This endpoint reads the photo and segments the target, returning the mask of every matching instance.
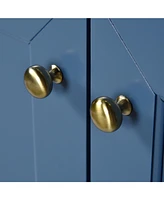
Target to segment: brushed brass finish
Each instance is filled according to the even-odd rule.
[[[132,111],[132,105],[128,98],[122,95],[118,96],[120,97],[117,97],[116,101],[108,97],[99,97],[94,100],[91,105],[90,110],[90,114],[93,122],[96,126],[96,127],[105,132],[113,132],[115,131],[121,126],[122,122],[122,114],[125,115],[130,115]]]
[[[128,98],[122,95],[121,95],[117,97],[115,102],[118,104],[121,110],[122,114],[127,116],[131,114],[132,110],[132,106],[131,103]]]
[[[61,83],[63,79],[63,76],[61,70],[55,65],[51,65],[51,68],[49,72],[43,67],[38,65],[35,65],[30,67],[25,71],[24,78],[24,82],[27,89],[30,94],[36,98],[44,98],[48,96],[51,93],[53,85],[53,81],[58,84],[59,83]]]
[[[53,81],[57,84],[61,83],[63,79],[63,75],[61,70],[60,69],[60,68],[55,65],[51,65],[51,70],[49,72],[51,76]]]

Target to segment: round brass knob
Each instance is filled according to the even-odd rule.
[[[53,83],[54,82],[58,84],[62,82],[63,78],[62,72],[61,72],[60,68],[55,65],[51,65],[51,67],[50,71],[47,71],[44,67],[37,65],[35,65],[30,67],[25,71],[24,78],[24,82],[27,89],[29,93],[33,96],[37,98],[44,98],[48,96],[51,92],[52,91]]]
[[[105,132],[113,132],[115,131],[121,126],[122,122],[122,115],[130,115],[132,111],[132,105],[129,99],[126,97],[122,95],[119,95],[115,101],[112,99],[108,97],[99,97],[94,100],[91,105],[90,110],[90,114],[94,124],[96,125],[96,127]]]

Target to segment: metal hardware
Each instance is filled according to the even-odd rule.
[[[122,95],[119,95],[115,101],[112,99],[108,97],[99,97],[94,100],[91,105],[90,110],[90,114],[93,122],[96,126],[96,127],[105,132],[113,132],[115,131],[121,126],[122,122],[122,115],[126,115],[127,116],[131,114],[132,110],[132,105],[129,99],[126,97]]]
[[[60,68],[55,65],[51,65],[51,67],[50,71],[47,71],[44,67],[37,65],[33,65],[26,70],[24,76],[24,82],[27,89],[29,93],[33,96],[37,98],[44,98],[48,96],[51,93],[53,85],[53,82],[57,84],[61,83],[63,79],[63,75],[60,69]]]

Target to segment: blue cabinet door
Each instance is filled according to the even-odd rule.
[[[153,157],[152,173],[153,181],[161,181],[162,175],[161,176],[162,163],[163,141],[163,124],[164,120],[163,115],[163,104],[164,92],[163,88],[164,82],[163,74],[164,70],[163,65],[164,59],[163,55],[164,45],[164,40],[163,36],[164,32],[164,19],[110,19],[111,24],[121,39],[122,42],[126,48],[135,62],[138,68],[143,74],[143,75],[148,82],[156,96],[156,104],[154,120],[155,125],[154,130],[154,142],[153,140],[154,147],[153,154],[152,159]]]
[[[1,110],[0,114],[1,118],[0,133],[0,181],[86,181],[86,19],[0,19],[0,58],[1,74],[0,85],[2,93],[1,98]],[[46,99],[34,99],[27,91],[23,82],[24,73],[28,66],[38,64],[48,69],[51,64],[56,64],[62,69],[64,76],[64,82],[60,85],[54,85],[52,93]]]
[[[91,181],[151,181],[152,160],[153,140],[154,127],[155,95],[142,73],[129,53],[126,47],[122,42],[121,38],[114,28],[111,22],[107,19],[92,19],[91,22],[91,101],[100,96],[107,96],[115,99],[117,96],[122,94],[128,97],[131,101],[133,105],[133,113],[129,116],[123,117],[123,122],[120,128],[116,131],[112,133],[106,133],[101,131],[91,122]]]
[[[34,116],[34,130],[35,138],[36,170],[37,181],[86,181],[86,20],[82,19],[53,19],[32,41],[29,46],[31,57],[31,65],[38,63],[48,69],[50,65],[54,63],[62,69],[65,81],[60,85],[55,85],[51,94],[46,98],[41,100],[35,99],[32,100]]]

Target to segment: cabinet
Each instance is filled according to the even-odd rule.
[[[0,160],[0,181],[78,181],[82,182],[89,181],[162,181],[163,130],[163,93],[161,85],[163,83],[162,72],[163,25],[164,21],[160,19],[155,20],[119,19],[0,19],[0,62],[1,74],[0,85],[1,89]],[[107,96],[114,99],[121,94],[129,98],[133,106],[133,113],[129,116],[124,116],[122,125],[118,130],[112,133],[106,133],[99,130],[92,122],[89,109],[92,101],[99,96]],[[26,68],[36,64],[40,65],[48,70],[51,64],[55,64],[61,68],[64,78],[62,84],[54,84],[51,94],[43,99],[38,99],[31,96],[25,87],[23,78]]]
[[[0,146],[0,156],[1,160],[0,167],[0,181],[86,181],[86,83],[86,19],[56,19],[52,20],[38,19],[20,20],[22,19],[10,19],[8,20],[0,20],[0,26],[2,30],[0,35],[1,39],[1,60],[1,72],[3,75],[0,82],[2,94],[1,101],[1,107]],[[54,85],[53,90],[47,99],[34,99],[26,90],[23,79],[25,70],[32,64],[38,64],[48,69],[51,64],[56,64],[61,67],[66,81],[61,85]]]

